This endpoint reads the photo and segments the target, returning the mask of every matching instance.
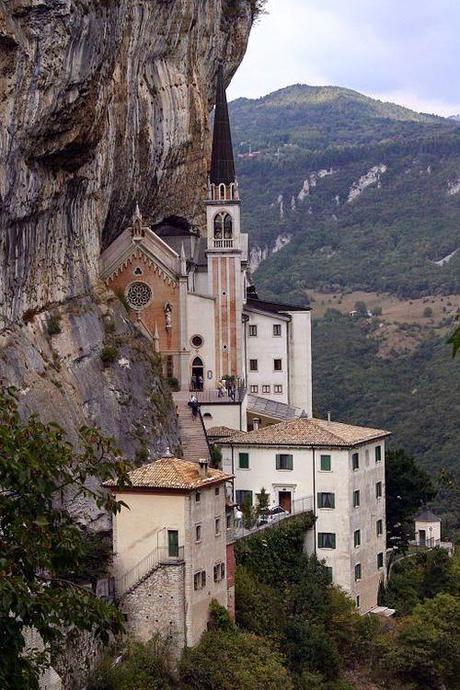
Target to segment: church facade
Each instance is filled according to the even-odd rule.
[[[273,409],[281,410],[281,417],[266,415],[261,420],[274,421],[304,412],[310,416],[312,412],[310,308],[277,304],[259,299],[248,274],[248,236],[241,231],[241,205],[235,171],[229,118],[222,69],[218,77],[212,156],[206,205],[206,228],[195,228],[182,218],[170,217],[151,227],[145,224],[137,206],[132,223],[101,255],[100,268],[102,280],[128,305],[130,317],[151,342],[154,350],[162,354],[166,377],[176,380],[181,391],[195,390],[206,393],[206,402],[224,404],[229,391],[237,391],[241,401],[256,410],[272,400]],[[229,421],[228,412],[220,415],[216,406],[212,424]],[[246,430],[246,414],[237,427]]]

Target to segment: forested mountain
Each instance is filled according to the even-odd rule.
[[[311,301],[313,309],[314,394],[315,414],[325,416],[329,409],[337,420],[386,428],[394,432],[390,444],[407,449],[435,477],[443,466],[457,472],[460,360],[453,360],[445,338],[460,299],[460,128],[457,120],[419,114],[393,104],[383,103],[344,88],[295,85],[257,100],[240,99],[230,104],[245,227],[250,236],[252,263],[259,292],[268,297],[290,301]],[[448,526],[458,524],[458,496],[442,489],[436,502]],[[349,315],[357,300],[364,308],[358,319]],[[368,319],[367,307],[375,314]]]
[[[307,288],[380,290],[406,297],[421,296],[438,292],[453,293],[459,290],[460,249],[460,128],[455,120],[418,114],[402,107],[374,100],[347,89],[295,85],[256,100],[240,99],[231,103],[231,110],[245,225],[251,236],[253,269],[265,258],[257,272],[257,283],[267,293],[301,301]]]

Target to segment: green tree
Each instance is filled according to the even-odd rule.
[[[416,606],[412,615],[404,625],[391,648],[390,654],[385,663],[389,663],[399,677],[408,682],[415,683],[415,687],[425,690],[437,690],[443,688],[454,690],[460,688],[460,599],[446,593],[440,593],[436,597]]]
[[[257,494],[257,514],[260,515],[261,513],[269,508],[269,495],[266,491],[264,487],[262,487],[259,494]]]
[[[365,302],[363,301],[357,301],[355,304],[355,309],[360,317],[367,317],[368,315],[368,308]]]
[[[119,459],[111,441],[102,437],[98,431],[87,428],[81,429],[78,452],[73,448],[58,425],[42,423],[35,414],[23,422],[20,418],[14,391],[10,389],[0,390],[0,550],[0,687],[33,690],[37,688],[40,669],[49,665],[50,654],[63,642],[67,629],[91,631],[105,641],[110,631],[116,633],[122,629],[122,616],[115,607],[97,598],[76,583],[88,554],[84,533],[74,522],[65,506],[65,497],[70,494],[75,497],[83,496],[96,503],[99,508],[115,514],[122,505],[100,487],[102,480],[114,479],[128,483],[127,465]],[[45,646],[42,654],[26,650],[23,634],[26,628],[34,628],[40,635]]]
[[[283,656],[274,650],[272,646],[267,640],[248,633],[243,633],[235,630],[230,632],[214,631],[205,632],[198,646],[185,650],[180,664],[180,678],[182,690],[259,690],[263,688],[267,690],[293,690],[292,682],[283,664]]]
[[[436,493],[429,476],[425,471],[418,467],[414,458],[410,456],[402,449],[388,451],[386,455],[386,506],[387,528],[387,540],[389,546],[407,545],[412,529],[411,521],[422,504],[429,502],[435,497]]]
[[[450,336],[447,342],[452,345],[452,356],[455,357],[460,349],[460,325],[457,325]],[[460,315],[456,315],[456,322],[460,321]]]

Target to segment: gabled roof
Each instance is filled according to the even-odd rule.
[[[292,446],[323,447],[337,447],[348,448],[388,436],[390,432],[383,430],[350,425],[337,422],[302,417],[269,426],[250,432],[239,432],[224,442],[224,444],[247,445]]]
[[[226,426],[215,426],[207,429],[207,433],[208,437],[217,438],[225,438],[233,436],[238,431],[235,429],[233,429]]]
[[[441,519],[437,516],[429,509],[426,508],[419,514],[415,517],[415,521],[420,522],[441,522]]]
[[[165,457],[131,471],[128,475],[132,486],[119,488],[118,492],[143,489],[158,489],[190,491],[199,488],[204,488],[210,484],[222,482],[230,479],[233,477],[215,469],[208,469],[206,478],[201,476],[199,463],[184,460],[172,457]],[[117,485],[108,481],[103,485],[117,491]]]
[[[221,183],[229,184],[235,182],[235,174],[234,159],[228,110],[225,88],[222,63],[218,67],[217,84],[216,105],[214,123],[210,178],[210,182],[217,185]]]

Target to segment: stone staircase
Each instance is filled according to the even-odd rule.
[[[177,407],[179,432],[184,459],[197,462],[199,459],[204,458],[210,460],[210,452],[203,422],[200,415],[194,418],[190,407],[188,406],[188,402],[190,394],[181,391],[173,394],[174,400]]]

